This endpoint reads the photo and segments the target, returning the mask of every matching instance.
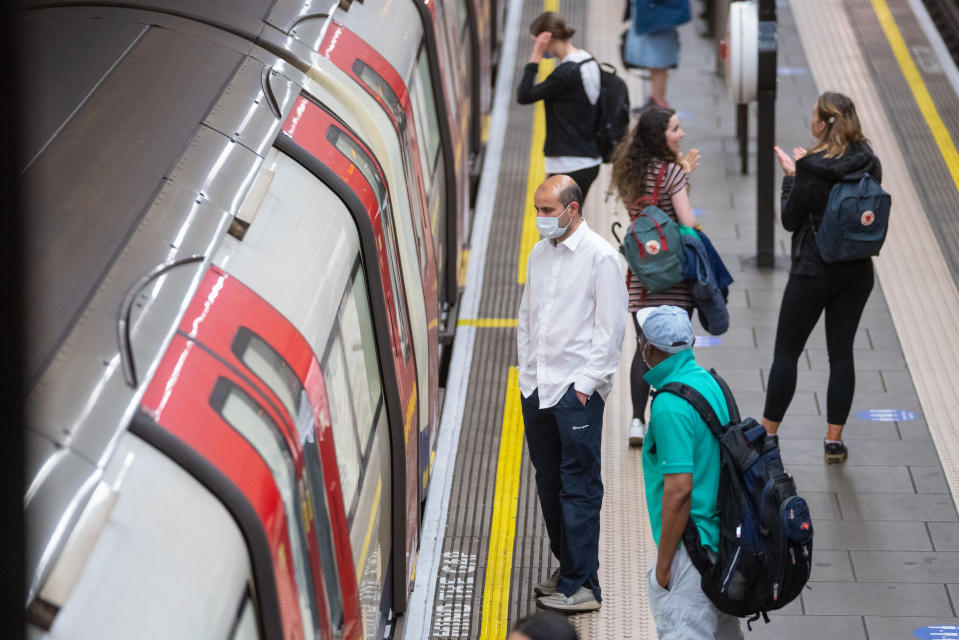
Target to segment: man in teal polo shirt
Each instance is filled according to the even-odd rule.
[[[693,565],[682,541],[683,532],[690,517],[699,531],[702,544],[714,551],[718,551],[719,521],[716,510],[720,470],[719,442],[690,403],[672,394],[655,395],[651,408],[649,425],[642,452],[647,505],[652,532],[658,548],[657,559],[647,578],[650,605],[660,640],[743,639],[738,618],[720,612],[702,591],[700,574]],[[674,305],[640,309],[636,315],[641,332],[638,338],[642,356],[650,369],[644,377],[656,389],[670,382],[682,382],[697,390],[708,400],[723,424],[729,421],[729,415],[722,391],[709,372],[697,364],[692,350],[694,335],[688,313]]]

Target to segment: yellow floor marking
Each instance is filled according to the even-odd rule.
[[[501,438],[498,458],[488,556],[485,578],[480,636],[481,640],[502,640],[507,635],[510,582],[516,521],[524,433],[518,382],[518,371],[516,367],[509,367]]]
[[[363,570],[366,563],[373,532],[379,509],[380,500],[382,491],[382,478],[380,476],[373,500],[373,508],[370,517],[367,530],[363,541],[358,559],[359,563],[356,568],[356,573],[357,583],[360,584]]]
[[[457,281],[458,287],[463,288],[466,284],[467,273],[470,253],[470,249],[465,249],[461,251],[458,270]]]
[[[415,413],[417,394],[417,390],[415,385],[408,399],[407,409],[405,419],[405,428],[404,430],[405,442],[408,442],[409,435],[413,417]]]
[[[488,140],[491,117],[489,114],[481,116],[481,142],[484,146]]]
[[[484,328],[497,328],[518,327],[518,319],[514,318],[474,318],[472,319],[459,319],[458,326],[470,326]]]
[[[955,186],[959,190],[959,153],[911,56],[907,45],[885,0],[871,0],[874,10],[907,82],[934,138],[952,177]]]
[[[517,272],[517,282],[525,285],[528,258],[530,251],[539,238],[536,226],[536,216],[533,207],[533,193],[545,178],[543,147],[545,136],[545,111],[543,101],[535,103],[528,170],[526,198],[522,212],[523,221]],[[555,59],[544,59],[540,60],[536,82],[541,82],[555,69]],[[559,0],[544,0],[544,11],[559,12]]]

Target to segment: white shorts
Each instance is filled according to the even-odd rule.
[[[680,545],[672,560],[669,590],[663,589],[655,579],[656,566],[655,561],[647,577],[647,589],[650,606],[656,624],[658,639],[663,640],[743,640],[739,618],[720,612],[702,591],[700,574],[691,561],[684,544]]]

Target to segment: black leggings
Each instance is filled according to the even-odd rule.
[[[598,176],[600,165],[593,166],[564,174],[572,178],[580,188],[582,192],[584,202],[591,185]],[[548,174],[548,177],[558,174]]]
[[[826,338],[829,358],[829,377],[827,389],[827,423],[844,425],[851,409],[855,385],[855,375],[853,351],[854,339],[863,310],[874,284],[874,276],[871,258],[853,262],[828,265],[824,276],[791,275],[785,288],[778,322],[773,361],[769,376],[763,417],[775,422],[781,422],[795,392],[798,360],[813,329],[824,309]]]

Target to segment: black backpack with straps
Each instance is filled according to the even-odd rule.
[[[591,57],[577,63],[578,67],[588,62],[596,62],[600,71],[600,91],[597,103],[597,119],[595,127],[596,141],[599,151],[604,163],[610,162],[615,149],[625,137],[629,128],[630,106],[628,91],[626,84],[616,73],[615,67],[608,63],[601,63]]]
[[[728,424],[722,426],[716,413],[705,398],[691,386],[675,382],[664,385],[657,393],[671,393],[684,399],[696,409],[720,443],[721,466],[717,505],[720,526],[719,555],[702,545],[698,530],[690,517],[682,538],[692,560],[702,576],[701,585],[704,592],[719,610],[738,617],[750,616],[750,623],[761,616],[768,622],[767,612],[781,608],[796,598],[808,581],[812,564],[812,525],[807,502],[797,494],[794,480],[784,470],[778,445],[753,418],[740,419],[738,408],[727,383],[713,370],[709,371],[720,387],[727,403],[730,419]]]

